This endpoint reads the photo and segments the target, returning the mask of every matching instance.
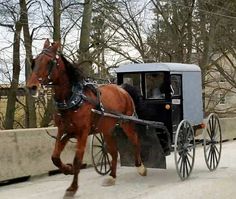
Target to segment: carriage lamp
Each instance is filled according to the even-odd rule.
[[[165,107],[166,110],[169,110],[170,109],[170,105],[168,104],[166,104]]]

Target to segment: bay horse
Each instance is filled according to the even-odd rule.
[[[59,44],[55,42],[51,44],[47,38],[42,51],[33,61],[32,68],[32,72],[27,81],[27,87],[29,91],[33,96],[37,96],[39,85],[51,85],[53,89],[56,109],[54,116],[55,124],[58,128],[54,149],[51,158],[53,163],[65,174],[69,174],[74,175],[72,183],[66,191],[66,195],[74,196],[78,188],[78,176],[82,162],[88,136],[93,133],[102,132],[106,143],[108,152],[112,156],[110,176],[103,181],[103,186],[110,186],[115,184],[118,152],[116,142],[112,136],[112,132],[118,121],[114,118],[101,116],[95,117],[91,110],[99,107],[103,109],[126,115],[133,115],[135,111],[134,103],[128,92],[117,85],[113,84],[108,84],[97,87],[97,92],[84,84],[84,77],[81,69],[74,64],[70,63],[62,54],[58,53]],[[147,171],[142,162],[140,154],[140,144],[134,123],[125,121],[120,123],[123,130],[134,147],[135,165],[140,175],[145,176]],[[60,155],[70,138],[76,138],[76,150],[73,164],[65,164],[60,160]],[[100,118],[95,120],[94,118]]]

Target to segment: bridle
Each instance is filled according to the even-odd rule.
[[[51,74],[54,68],[58,66],[59,66],[58,59],[59,59],[59,55],[57,54],[54,56],[52,55],[50,50],[46,48],[45,47],[42,51],[36,58],[37,60],[37,57],[43,54],[51,58],[47,65],[48,71],[47,80],[46,78],[43,82],[42,79],[43,78],[38,78],[38,82],[39,81],[41,85],[47,85],[45,86],[52,85],[52,83]],[[45,83],[46,82],[48,83]]]

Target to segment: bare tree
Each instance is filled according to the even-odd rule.
[[[26,0],[20,0],[20,5],[22,12],[22,19],[23,29],[24,41],[25,53],[26,51],[25,60],[25,76],[26,80],[27,80],[31,71],[32,59],[32,39],[30,34],[28,18],[28,11],[26,3]],[[33,97],[32,97],[27,91],[25,95],[26,97],[25,116],[25,127],[31,128],[36,127],[37,127],[37,122],[35,106],[35,101]]]
[[[20,67],[20,36],[22,28],[22,9],[20,12],[20,17],[16,20],[14,25],[11,25],[7,24],[8,27],[14,27],[13,29],[14,33],[13,48],[13,69],[11,83],[7,98],[8,99],[5,117],[4,127],[7,129],[12,129],[14,125],[15,112],[16,98],[16,94],[19,82],[19,76],[21,68]],[[16,11],[8,4],[4,4],[5,8],[7,9],[11,9],[13,19],[16,17],[15,14]]]
[[[78,57],[79,63],[83,69],[84,73],[88,75],[89,76],[91,76],[93,72],[91,66],[93,61],[91,60],[90,53],[90,35],[91,29],[92,11],[93,0],[84,0],[84,8],[83,12],[82,23],[80,33],[80,42],[78,52]]]

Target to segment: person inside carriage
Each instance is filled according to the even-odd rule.
[[[164,99],[165,97],[165,93],[163,88],[164,80],[164,72],[158,72],[160,73],[148,74],[146,76],[146,81],[147,79],[146,88],[147,88],[146,91],[147,91],[146,95],[147,99]]]

